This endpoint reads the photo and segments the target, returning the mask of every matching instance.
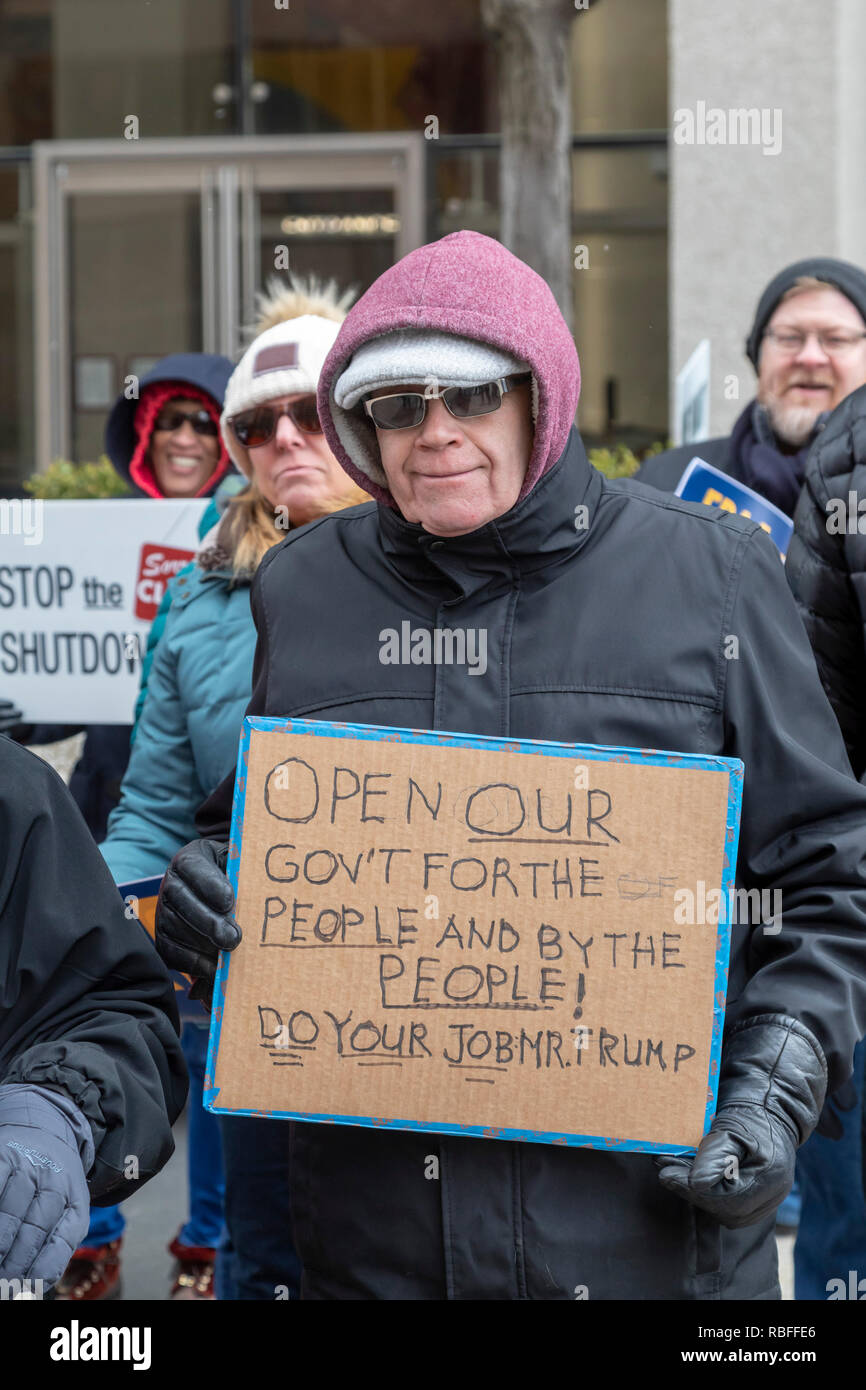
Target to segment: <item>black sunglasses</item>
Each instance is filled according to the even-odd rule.
[[[190,423],[196,434],[204,436],[214,437],[218,435],[218,424],[206,409],[202,408],[195,411],[167,410],[160,413],[155,422],[153,429],[168,432],[173,432],[183,427],[185,423]]]
[[[469,387],[452,386],[440,391],[401,392],[364,401],[364,409],[378,428],[386,431],[418,427],[425,419],[428,399],[440,397],[451,415],[460,419],[473,418],[494,412],[500,408],[503,395],[532,380],[532,374],[527,372]]]
[[[317,411],[315,394],[309,394],[282,406],[264,404],[250,409],[230,418],[228,422],[240,444],[246,448],[258,447],[273,438],[280,418],[286,414],[301,432],[308,434],[322,434],[322,428]]]

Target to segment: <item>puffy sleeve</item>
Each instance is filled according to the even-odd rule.
[[[172,983],[143,926],[127,917],[112,877],[62,779],[37,757],[6,739],[0,739],[0,1084],[27,1083],[57,1087],[68,1094],[91,1124],[96,1156],[88,1178],[92,1198],[98,1205],[122,1200],[162,1168],[174,1149],[171,1127],[186,1101],[187,1077],[178,1039],[178,1019]]]
[[[737,879],[745,886],[781,893],[781,923],[751,926],[749,942],[749,979],[728,1010],[729,1022],[768,1012],[795,1015],[817,1036],[828,1060],[831,1092],[851,1075],[854,1046],[866,1032],[866,789],[853,778],[838,725],[819,679],[810,646],[772,542],[758,529],[744,534],[740,569],[727,619],[727,634],[736,636],[735,656],[725,662],[725,751],[742,759],[746,768]]]

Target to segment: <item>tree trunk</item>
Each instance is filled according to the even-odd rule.
[[[499,83],[502,139],[500,187],[503,244],[531,266],[549,283],[568,325],[572,324],[571,129],[570,75],[568,45],[571,25],[579,11],[573,0],[482,0],[482,18],[497,37],[500,75]]]

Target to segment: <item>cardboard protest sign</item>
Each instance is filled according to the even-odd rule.
[[[0,679],[3,695],[17,704],[27,722],[131,724],[148,630],[170,579],[193,557],[198,545],[198,526],[206,500],[120,500],[3,501],[3,558],[0,564]]]
[[[714,1113],[730,932],[725,922],[679,926],[675,906],[678,889],[733,891],[743,765],[734,759],[464,736],[347,724],[246,718],[241,739],[229,862],[244,939],[236,951],[222,956],[215,994],[205,1095],[212,1110],[659,1152],[694,1150]]]
[[[123,901],[127,917],[139,920],[151,937],[155,936],[155,912],[160,887],[162,880],[159,875],[146,879],[126,882],[117,886]],[[174,985],[176,1003],[182,1020],[202,1024],[206,1022],[206,1013],[200,1001],[189,999],[190,980],[188,976],[174,970],[168,970]]]
[[[793,529],[793,522],[786,514],[755,491],[696,456],[690,462],[678,483],[675,494],[684,500],[717,506],[755,521],[770,535],[784,560]]]

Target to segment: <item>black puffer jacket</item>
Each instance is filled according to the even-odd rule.
[[[851,776],[841,738],[773,545],[755,524],[720,510],[693,506],[632,482],[608,483],[589,464],[575,431],[560,459],[512,511],[467,536],[439,540],[386,505],[369,505],[313,523],[268,552],[251,594],[258,639],[250,713],[730,755],[743,759],[746,772],[737,883],[783,890],[783,930],[777,935],[734,926],[726,1023],[765,1013],[795,1015],[816,1035],[826,1053],[833,1090],[851,1073],[853,1047],[866,1028],[866,792]],[[305,1298],[573,1299],[579,1285],[594,1299],[778,1298],[773,1217],[732,1231],[663,1189],[650,1156],[303,1123],[294,1126],[292,1165],[297,1245],[303,1261]],[[489,667],[482,677],[456,665],[381,665],[379,633],[408,619],[416,626],[486,629]],[[204,805],[197,824],[203,834],[229,837],[230,779]],[[438,1155],[440,1181],[425,1181],[426,1156]],[[738,636],[738,659],[725,659],[726,639]],[[586,506],[587,527],[574,529],[575,506]]]
[[[187,1077],[178,1039],[178,1016],[171,982],[142,925],[127,918],[118,891],[65,785],[47,764],[9,739],[0,737],[0,1084],[29,1083],[58,1087],[69,1095],[90,1122],[96,1157],[88,1179],[93,1202],[101,1206],[128,1196],[163,1167],[174,1149],[170,1128],[187,1098]],[[128,1160],[131,1155],[138,1161],[134,1176]]]
[[[835,410],[809,453],[803,489],[794,518],[795,525],[787,556],[786,573],[811,640],[821,678],[842,729],[852,766],[859,779],[866,773],[866,385],[853,392]]]

